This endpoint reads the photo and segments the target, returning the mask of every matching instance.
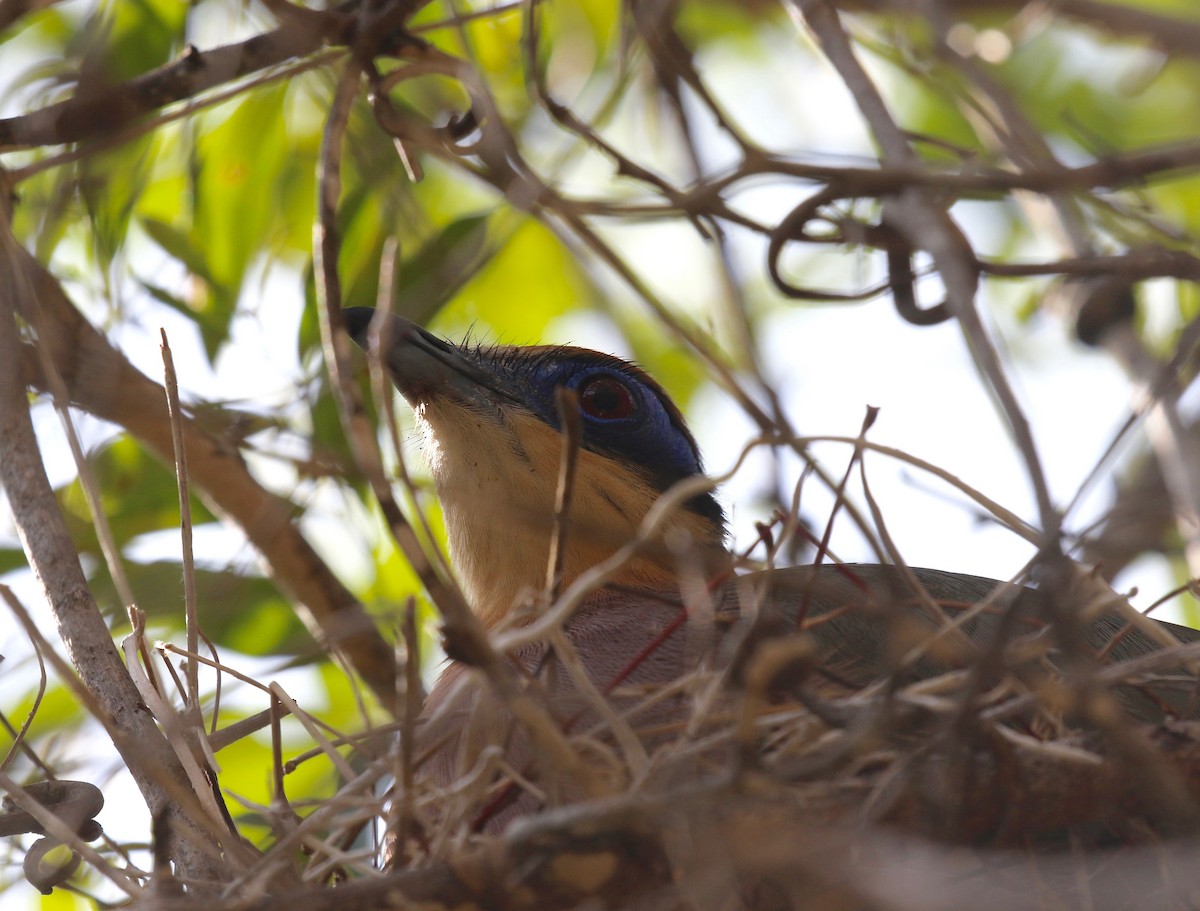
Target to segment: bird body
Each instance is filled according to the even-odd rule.
[[[1064,659],[1048,624],[1065,616],[1049,593],[962,574],[887,566],[825,565],[734,575],[732,558],[724,551],[725,517],[715,498],[709,492],[688,499],[624,566],[586,597],[562,627],[566,642],[577,652],[586,684],[557,666],[544,642],[523,645],[510,656],[524,676],[538,684],[554,717],[573,734],[605,729],[613,720],[595,705],[598,690],[647,751],[681,729],[698,694],[687,686],[688,675],[699,666],[724,667],[731,678],[748,672],[735,645],[785,635],[790,672],[778,674],[769,699],[794,694],[848,694],[884,679],[895,685],[958,669],[978,674],[991,663],[993,672],[974,681],[975,692],[983,692],[1010,671],[1027,691],[1075,672],[1080,664],[1145,656],[1176,641],[1194,641],[1200,633],[1168,624],[1131,630],[1125,618],[1105,608],[1066,617],[1078,626],[1080,646]],[[413,405],[445,518],[451,557],[472,608],[489,630],[527,621],[546,584],[563,443],[555,390],[572,390],[582,428],[562,566],[565,586],[633,539],[657,500],[677,481],[703,474],[697,447],[674,403],[646,373],[610,355],[571,347],[455,346],[398,317],[389,317],[383,360],[400,392]],[[435,685],[425,710],[424,737],[437,778],[450,782],[490,754],[525,774],[538,763],[532,747],[468,668],[452,664]],[[1117,695],[1133,716],[1155,722],[1170,714],[1195,716],[1194,676],[1167,666]],[[350,333],[364,347],[374,310],[355,308],[344,311]],[[530,810],[539,802],[529,792],[508,803],[507,817]],[[710,585],[683,585],[689,574]]]

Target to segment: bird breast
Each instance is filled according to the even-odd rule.
[[[440,403],[420,407],[416,415],[426,440],[425,452],[443,510],[451,555],[469,602],[486,627],[496,627],[518,605],[544,588],[549,558],[563,437],[554,429],[526,414],[504,414],[500,425],[491,416]],[[642,475],[603,455],[583,448],[576,455],[576,471],[565,534],[564,584],[568,585],[581,573],[601,562],[635,537],[641,523],[660,495]],[[703,519],[681,509],[639,556],[622,569],[613,582],[628,587],[677,593],[677,560],[665,544],[677,531],[697,540],[706,532]]]

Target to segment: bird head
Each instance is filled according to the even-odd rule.
[[[677,407],[650,375],[620,358],[583,348],[560,346],[457,345],[440,339],[402,317],[390,316],[380,357],[398,390],[413,408],[425,441],[425,453],[443,510],[452,559],[473,609],[491,627],[545,584],[564,441],[556,401],[558,388],[574,391],[582,432],[566,529],[563,579],[566,584],[631,540],[657,499],[678,480],[703,474],[698,448]],[[691,498],[667,520],[661,531],[611,582],[622,587],[678,592],[679,540],[691,540],[708,567],[724,549],[725,522],[721,507],[710,491]],[[374,310],[350,307],[343,312],[350,336],[365,348]]]

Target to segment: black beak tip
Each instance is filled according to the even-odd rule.
[[[346,330],[352,340],[365,349],[368,343],[367,335],[371,321],[375,313],[375,309],[368,307],[350,307],[342,310],[342,315]]]

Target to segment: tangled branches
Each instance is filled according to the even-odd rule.
[[[1181,577],[1200,577],[1200,472],[1195,421],[1180,404],[1195,372],[1194,283],[1200,272],[1192,198],[1200,157],[1189,116],[1199,26],[1193,19],[1092,0],[890,3],[801,0],[741,5],[733,26],[709,3],[631,0],[612,19],[580,3],[581,33],[559,6],[528,0],[468,11],[450,3],[350,1],[322,9],[269,0],[270,26],[222,46],[198,46],[182,18],[152,64],[130,73],[122,22],[60,20],[84,35],[71,78],[29,83],[27,107],[0,120],[5,189],[1,468],[26,554],[67,652],[56,671],[115,746],[155,819],[154,855],[144,869],[112,843],[93,856],[74,823],[61,836],[123,895],[146,902],[237,901],[248,907],[322,904],[572,907],[595,896],[612,905],[899,907],[885,884],[907,864],[926,875],[908,907],[956,907],[962,861],[944,845],[986,845],[967,866],[1028,870],[1060,883],[1082,870],[1057,856],[1004,854],[1040,838],[1114,853],[1084,856],[1145,900],[1150,856],[1172,875],[1159,904],[1195,888],[1183,861],[1195,832],[1196,730],[1188,694],[1153,689],[1194,658],[1191,648],[1095,660],[1086,632],[1097,615],[1062,579],[1111,579],[1144,552],[1179,554]],[[409,475],[379,377],[375,407],[389,419],[396,458],[381,455],[340,323],[343,306],[367,302],[424,321],[478,278],[532,219],[580,262],[582,297],[632,299],[656,346],[683,349],[748,417],[757,447],[791,451],[805,468],[752,548],[769,566],[795,547],[831,561],[830,534],[805,536],[800,491],[810,480],[833,497],[825,525],[848,524],[881,562],[904,566],[862,470],[864,510],[845,491],[865,452],[933,472],[925,461],[861,437],[840,482],[811,453],[816,439],[798,434],[762,354],[763,312],[800,302],[890,304],[915,333],[955,325],[1018,453],[1035,512],[1022,519],[946,472],[932,474],[1037,552],[1023,576],[1053,599],[1039,632],[1008,629],[982,665],[958,659],[914,680],[896,668],[850,685],[810,640],[713,636],[669,693],[621,691],[621,709],[564,728],[525,655],[529,630],[490,640],[470,613],[420,508],[427,494]],[[124,545],[100,518],[114,494],[78,468],[100,543],[84,574],[28,422],[28,388],[51,398],[70,428],[72,406],[117,426],[179,472],[217,518],[241,531],[311,636],[302,660],[335,654],[368,691],[353,730],[330,732],[284,688],[238,670],[233,635],[205,657],[193,611],[184,625],[187,684],[172,694],[120,567]],[[496,800],[517,789],[535,805],[565,802],[496,743],[462,774],[434,783],[414,739],[420,696],[418,626],[410,600],[394,647],[301,517],[315,500],[256,472],[264,453],[305,481],[333,479],[348,498],[360,473],[397,548],[488,695],[473,712],[510,713],[590,800],[520,822],[500,837]],[[174,403],[80,312],[126,327],[130,288],[194,322],[211,359],[228,342],[255,260],[306,264],[312,304],[298,345],[304,355],[319,331],[328,386],[306,360],[297,400],[319,386],[305,415],[278,419],[317,438],[303,453],[252,440],[260,425],[226,408]],[[1036,311],[1120,366],[1137,392],[1127,420],[1066,504],[1059,500],[989,309],[1002,288],[1022,288]],[[245,843],[246,814],[226,807],[219,753],[270,726],[273,780],[256,846]],[[671,245],[695,241],[713,278],[703,300],[688,303],[618,235],[631,224],[676,230],[657,259],[688,258]],[[289,715],[337,783],[303,819],[289,804],[281,727]],[[1075,506],[1146,427],[1145,450],[1106,516],[1079,531]],[[201,665],[245,678],[263,704],[228,726],[198,683]],[[122,662],[93,590],[106,570],[133,627]],[[0,1],[0,30],[37,32],[56,5]],[[26,762],[25,781],[59,775],[28,743],[40,696],[3,767]],[[548,590],[554,620],[537,628],[561,651],[581,592]],[[1147,294],[1167,286],[1179,301],[1164,341],[1144,332]],[[754,92],[727,73],[737,40],[788,65],[754,70]],[[635,718],[674,698],[695,711],[647,739]],[[1149,687],[1158,715],[1127,720],[1108,697]],[[136,254],[148,242],[188,279],[164,288]],[[1170,91],[1111,116],[1127,88],[1159,79]],[[230,110],[265,97],[269,116],[236,133]],[[755,629],[747,604],[724,616],[711,604],[713,628]],[[920,600],[940,626],[960,600],[936,591]],[[96,277],[70,300],[60,283],[85,263]],[[830,154],[809,149],[826,131],[859,135]],[[33,650],[53,662],[59,646],[28,622]],[[792,687],[785,705],[771,687],[788,675],[834,688]],[[1003,908],[1008,881],[971,901]],[[818,127],[788,131],[797,104]],[[806,89],[819,70],[839,100]],[[670,604],[657,630],[666,640],[680,606]],[[626,309],[605,304],[611,322],[634,324]]]

